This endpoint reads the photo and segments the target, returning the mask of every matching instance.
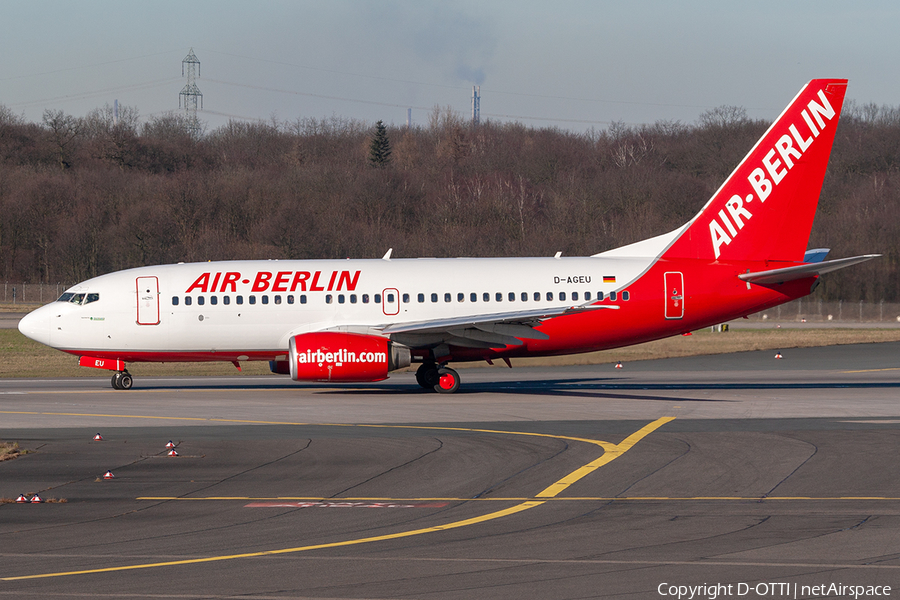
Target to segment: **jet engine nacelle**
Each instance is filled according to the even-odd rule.
[[[408,348],[394,344],[389,339],[368,335],[334,332],[318,332],[294,336],[289,343],[289,361],[291,379],[297,381],[354,382],[368,382],[386,379],[389,371],[405,367],[410,365],[410,352]]]

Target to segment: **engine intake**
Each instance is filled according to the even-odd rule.
[[[397,345],[385,338],[359,334],[332,332],[318,332],[294,336],[289,343],[289,364],[291,378],[296,381],[353,382],[367,382],[385,380],[388,376],[388,372],[409,366],[411,362],[410,350],[406,347]]]

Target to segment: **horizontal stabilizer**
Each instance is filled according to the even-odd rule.
[[[827,273],[846,267],[864,262],[880,256],[880,254],[874,254],[806,264],[752,273],[739,274],[739,278],[744,281],[759,284],[777,284]]]

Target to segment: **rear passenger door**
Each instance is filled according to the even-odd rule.
[[[684,303],[683,274],[680,272],[666,272],[664,275],[665,283],[665,319],[682,319],[684,315]]]

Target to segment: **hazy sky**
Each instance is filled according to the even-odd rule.
[[[402,125],[410,107],[415,124],[425,124],[434,106],[450,107],[469,118],[473,83],[481,85],[481,117],[575,130],[606,127],[609,122],[650,123],[665,119],[693,123],[704,110],[723,105],[744,106],[752,118],[774,119],[805,82],[816,77],[849,77],[848,97],[862,103],[900,105],[900,80],[895,73],[900,46],[900,2],[849,2],[845,0],[732,2],[695,0],[607,2],[597,1],[381,1],[316,0],[238,2],[218,0],[138,1],[0,0],[5,33],[0,38],[0,103],[36,122],[45,109],[61,109],[78,117],[115,100],[138,109],[143,119],[176,109],[184,82],[181,61],[192,47],[202,64],[197,84],[204,96],[201,118],[212,129],[234,118],[291,120],[337,116]]]

